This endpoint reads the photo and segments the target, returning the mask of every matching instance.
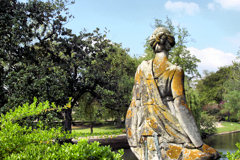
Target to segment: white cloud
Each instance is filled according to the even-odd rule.
[[[200,11],[199,5],[197,3],[189,2],[190,3],[186,2],[178,1],[177,2],[167,1],[165,4],[165,9],[170,11],[180,13],[184,13],[189,15],[193,15],[198,12]]]
[[[208,3],[208,9],[214,11],[216,7],[216,4],[214,3]]]
[[[217,49],[213,48],[206,48],[201,50],[193,47],[189,47],[188,50],[189,50],[191,54],[195,55],[197,58],[201,60],[201,61],[198,65],[198,69],[201,74],[203,70],[213,71],[217,71],[219,67],[225,66],[227,65],[231,65],[233,60],[236,58],[236,55],[232,53],[227,53]]]
[[[216,3],[220,5],[221,5],[222,8],[227,9],[237,10],[240,11],[240,0],[214,0],[215,2]]]

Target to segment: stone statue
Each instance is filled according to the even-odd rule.
[[[170,160],[174,159],[181,160],[189,159],[190,160],[217,159],[219,156],[218,152],[214,149],[203,143],[200,134],[193,116],[186,102],[184,90],[184,73],[181,67],[171,64],[168,60],[168,52],[175,44],[175,39],[167,29],[159,26],[154,32],[149,41],[155,53],[155,58],[151,60],[142,62],[138,67],[135,76],[135,81],[133,89],[133,95],[131,103],[126,116],[126,128],[128,141],[132,151],[139,160]]]

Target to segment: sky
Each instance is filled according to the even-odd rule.
[[[70,12],[75,18],[74,18],[65,26],[72,29],[76,34],[85,29],[90,32],[94,30],[96,27],[100,28],[102,32],[106,29],[109,30],[108,38],[114,42],[121,43],[124,48],[129,48],[130,50],[129,54],[132,56],[144,56],[144,47],[147,37],[151,35],[154,29],[153,27],[155,19],[166,20],[166,17],[169,17],[175,25],[179,25],[186,28],[191,35],[187,44],[190,53],[194,55],[202,61],[198,65],[198,69],[201,74],[203,70],[216,71],[220,66],[230,65],[235,58],[240,46],[240,0],[159,0],[75,0],[75,4],[69,6]]]

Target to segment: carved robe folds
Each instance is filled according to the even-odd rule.
[[[133,94],[132,101],[126,115],[126,128],[128,141],[132,151],[141,160],[148,158],[148,160],[159,160],[159,154],[161,158],[165,160],[176,159],[214,159],[219,156],[215,149],[212,148],[203,143],[191,112],[186,103],[184,92],[183,81],[184,75],[182,69],[168,62],[166,57],[162,58],[155,57],[155,60],[143,61],[139,66],[135,75],[135,83],[133,89]],[[159,145],[157,150],[156,143],[153,135],[157,135],[158,143]]]

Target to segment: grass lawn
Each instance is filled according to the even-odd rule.
[[[95,136],[112,135],[117,135],[124,134],[125,132],[125,128],[117,128],[114,126],[103,126],[99,127],[94,127],[93,130],[93,134],[90,134],[90,128],[85,128],[73,127],[72,133],[78,136],[84,137],[87,136]]]
[[[117,135],[124,134],[125,132],[125,128],[116,128],[116,127],[112,125],[107,125],[109,126],[104,126],[94,127],[93,130],[93,134],[90,134],[90,128],[73,127],[72,133],[78,137],[82,137],[97,136],[102,136]],[[222,127],[217,128],[216,134],[217,133],[229,132],[234,131],[240,131],[240,124],[235,122],[221,122]]]
[[[216,134],[217,133],[229,132],[234,131],[240,131],[240,124],[235,122],[223,122],[220,124],[224,127],[221,127],[217,128]]]

